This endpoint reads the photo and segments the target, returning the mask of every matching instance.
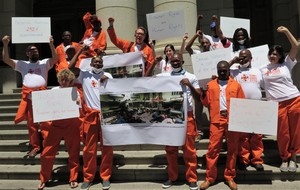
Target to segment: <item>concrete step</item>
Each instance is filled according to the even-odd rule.
[[[22,96],[21,93],[9,93],[5,94],[0,94],[0,100],[9,99],[17,99],[21,100]]]
[[[25,121],[23,121],[17,124],[14,123],[14,121],[1,121],[0,124],[0,130],[27,130],[27,122]],[[1,131],[0,133],[1,135]]]
[[[16,115],[16,113],[0,113],[0,121],[14,121],[14,119]]]
[[[3,106],[18,106],[20,103],[21,99],[0,99],[0,105]]]
[[[0,106],[0,113],[16,113],[18,109],[19,106]]]

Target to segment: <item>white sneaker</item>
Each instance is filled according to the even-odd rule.
[[[283,172],[288,172],[289,170],[288,166],[288,162],[287,161],[283,161],[280,167],[280,171]]]
[[[289,173],[290,172],[296,172],[297,168],[297,164],[292,160],[290,160],[288,168]]]

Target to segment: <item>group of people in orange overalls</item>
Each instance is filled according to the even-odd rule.
[[[224,135],[227,143],[227,157],[224,177],[230,189],[237,190],[237,185],[234,181],[236,174],[236,164],[237,156],[243,166],[253,165],[259,172],[263,170],[263,161],[261,157],[263,152],[262,135],[244,134],[236,132],[228,131],[228,120],[230,112],[230,97],[241,98],[260,99],[262,94],[257,93],[263,83],[268,99],[279,103],[278,135],[278,145],[282,163],[279,169],[283,172],[295,172],[297,168],[296,154],[300,152],[300,92],[291,81],[291,71],[296,63],[296,56],[299,43],[285,26],[278,27],[277,31],[286,35],[292,47],[286,59],[281,46],[274,46],[268,53],[270,64],[262,68],[258,71],[251,68],[252,53],[246,49],[250,47],[250,38],[244,28],[238,28],[233,37],[233,44],[223,35],[217,16],[213,16],[211,26],[212,35],[207,35],[198,27],[196,33],[186,46],[187,34],[184,35],[181,50],[177,52],[172,44],[168,44],[165,48],[166,60],[162,60],[162,56],[156,56],[153,43],[149,39],[147,30],[141,26],[136,29],[134,42],[118,38],[114,29],[114,18],[108,18],[109,25],[107,32],[112,43],[125,53],[129,52],[142,51],[145,71],[143,76],[152,76],[155,68],[159,68],[160,76],[168,76],[183,75],[184,77],[180,84],[187,87],[188,97],[188,117],[186,139],[183,149],[183,156],[186,167],[186,179],[191,190],[206,189],[214,183],[217,178],[217,162],[222,146],[222,140]],[[17,71],[21,73],[23,78],[22,99],[15,119],[16,123],[27,120],[31,150],[27,155],[33,159],[42,149],[41,158],[40,184],[37,189],[44,189],[51,177],[55,156],[59,150],[60,141],[64,139],[69,156],[68,164],[70,171],[69,183],[71,188],[78,188],[78,174],[79,168],[80,142],[84,143],[83,152],[83,182],[80,190],[88,190],[93,182],[97,168],[97,149],[99,141],[102,154],[102,158],[100,166],[100,176],[102,180],[102,189],[109,189],[113,163],[113,147],[103,145],[100,123],[100,98],[98,88],[113,76],[103,71],[103,57],[106,47],[106,35],[102,28],[102,22],[98,17],[87,12],[83,18],[86,30],[80,43],[72,42],[72,34],[68,31],[63,32],[62,38],[63,42],[55,48],[51,36],[50,40],[51,58],[39,60],[39,52],[36,46],[30,45],[26,50],[29,61],[15,60],[10,58],[8,50],[9,36],[3,36],[3,61]],[[80,106],[80,117],[40,123],[40,127],[33,121],[31,95],[31,91],[45,90],[47,86],[48,71],[55,65],[60,88],[69,87],[76,87],[78,94],[77,102]],[[185,49],[190,55],[214,50],[219,48],[231,48],[235,51],[241,50],[239,56],[230,61],[220,61],[217,66],[217,76],[205,86],[200,88],[195,75],[186,71],[183,67],[183,50]],[[203,183],[198,187],[197,182],[197,160],[195,144],[195,139],[198,135],[197,128],[194,118],[194,107],[203,105],[210,108],[210,133],[208,151],[206,155],[206,177]],[[162,188],[170,188],[178,178],[178,147],[166,146],[166,155],[168,163],[168,180],[162,184]],[[84,71],[79,69],[81,60],[92,57],[90,65],[92,70]],[[242,75],[256,76],[255,82],[242,80]],[[200,50],[192,49],[192,46],[197,37],[200,43]],[[230,70],[232,63],[240,63],[237,71]],[[40,142],[39,129],[43,138],[42,146]]]

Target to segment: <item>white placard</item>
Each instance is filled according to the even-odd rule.
[[[186,32],[185,30],[185,26],[184,11],[182,10],[178,10],[176,11],[160,12],[156,13],[146,14],[148,30],[150,39],[155,40],[164,39],[174,37],[180,37]]]
[[[107,89],[100,88],[100,93],[102,120],[102,124],[103,144],[108,145],[145,144],[153,144],[177,146],[183,145],[185,141],[187,120],[186,103],[186,93],[182,93],[182,88],[179,84],[183,77],[181,76],[173,76],[171,77],[147,77],[135,78],[109,79],[105,88]]]
[[[272,135],[277,136],[277,132],[278,110],[278,103],[271,101],[265,101],[246,99],[231,98],[230,101],[229,127],[228,128],[229,131],[234,131],[259,134]]]
[[[263,45],[250,48],[247,49],[251,51],[252,57],[251,66],[258,69],[262,66],[269,64],[268,55],[269,48],[267,44]],[[233,52],[232,58],[234,58],[236,55],[238,58],[240,50],[236,52]],[[231,69],[234,69],[234,67],[238,68],[239,64],[236,64],[232,66]]]
[[[38,122],[55,120],[79,117],[79,107],[77,103],[78,94],[76,88],[64,88],[49,90],[36,91],[32,92],[33,119],[35,123]]]
[[[233,38],[234,33],[237,28],[243,28],[247,30],[250,37],[250,20],[248,19],[235,18],[229,17],[225,17],[221,16],[220,19],[220,27],[225,37],[226,36],[228,38]]]
[[[199,54],[195,54],[191,55],[192,64],[194,73],[199,81],[207,81],[207,79],[211,79],[212,74],[213,75],[217,75],[217,63],[222,60],[229,61],[231,60],[231,55],[232,49],[230,48],[224,48],[220,49],[217,49],[212,51],[204,52]]]
[[[12,17],[12,43],[49,43],[49,39],[51,35],[51,24],[50,17]]]

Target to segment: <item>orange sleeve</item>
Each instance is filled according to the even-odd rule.
[[[127,40],[123,40],[117,37],[116,33],[115,32],[114,28],[110,29],[107,29],[107,32],[109,36],[111,41],[113,44],[124,52],[126,52],[131,42]]]
[[[106,40],[106,35],[104,31],[102,29],[100,33],[94,41],[92,45],[91,51],[92,50],[93,52],[95,48],[96,49],[106,50],[107,43]]]
[[[92,13],[88,12],[83,16],[83,21],[86,29],[90,29],[93,28],[92,24],[90,22],[90,18],[91,14]]]

